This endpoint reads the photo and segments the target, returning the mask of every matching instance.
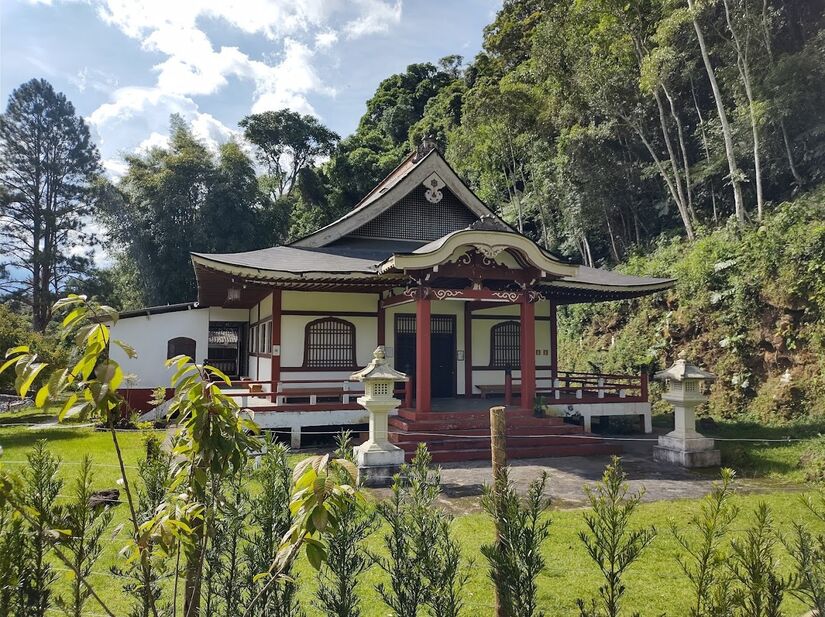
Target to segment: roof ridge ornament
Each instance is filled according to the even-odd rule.
[[[421,160],[431,151],[437,148],[435,140],[430,134],[423,137],[423,138],[421,143],[417,146],[412,158],[413,163],[417,163]]]
[[[511,232],[512,230],[505,224],[498,219],[489,215],[483,215],[483,216],[468,226],[465,230],[482,231],[494,231]]]

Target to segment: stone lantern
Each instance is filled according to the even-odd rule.
[[[685,467],[701,467],[718,466],[721,461],[720,451],[714,448],[714,440],[705,437],[696,431],[695,410],[702,403],[708,400],[707,391],[708,385],[715,380],[715,375],[689,363],[683,351],[671,367],[654,375],[654,379],[664,383],[663,399],[671,403],[675,411],[675,427],[673,431],[658,438],[658,445],[654,447],[654,460],[681,465]]]
[[[409,381],[408,376],[396,370],[386,362],[384,347],[379,345],[374,352],[372,361],[363,369],[351,375],[350,379],[364,383],[365,394],[357,399],[358,403],[369,411],[369,440],[354,449],[361,483],[368,486],[390,485],[393,474],[397,472],[404,461],[404,451],[388,441],[388,415],[401,404],[401,400],[394,398],[394,384],[399,381]]]

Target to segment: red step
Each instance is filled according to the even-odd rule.
[[[602,443],[600,444],[586,444],[570,446],[554,446],[550,447],[538,446],[507,448],[507,458],[512,459],[557,457],[566,456],[592,456],[621,454],[621,447],[612,444]],[[489,449],[459,450],[436,451],[432,452],[432,460],[437,463],[458,462],[477,460],[484,460],[489,461],[491,455]],[[413,452],[406,452],[406,460],[410,461],[413,456]]]
[[[398,416],[390,418],[389,439],[405,451],[406,460],[411,459],[420,442],[426,442],[435,462],[452,462],[490,459],[490,421],[488,412],[434,412],[418,413],[413,410],[401,410]],[[533,416],[532,410],[513,408],[506,412],[508,458],[535,458],[559,456],[588,456],[621,453],[620,446],[606,443],[600,438],[585,434],[581,426],[566,423],[559,417],[546,418]]]
[[[576,446],[598,444],[604,443],[602,439],[584,436],[573,439],[563,436],[547,436],[525,439],[520,439],[516,437],[507,437],[507,450],[538,446]],[[427,442],[428,448],[431,452],[447,450],[471,450],[486,449],[489,453],[490,445],[490,439],[480,437],[468,439],[447,439]],[[392,441],[399,447],[408,452],[414,452],[421,440],[411,440],[405,439],[401,441]]]

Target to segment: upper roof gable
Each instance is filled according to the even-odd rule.
[[[461,179],[450,166],[437,149],[434,148],[425,153],[416,151],[407,156],[402,163],[364,197],[355,208],[334,222],[292,243],[296,247],[322,247],[339,240],[362,228],[385,212],[427,181],[435,184],[427,190],[433,190],[433,198],[441,199],[441,192],[445,187],[460,202],[461,206],[479,218],[492,217],[500,221],[499,217],[483,203]]]

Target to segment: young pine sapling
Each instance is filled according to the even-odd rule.
[[[592,560],[596,563],[605,581],[598,591],[600,598],[591,600],[589,607],[581,598],[577,602],[581,617],[619,617],[622,599],[626,590],[623,581],[624,574],[656,536],[655,527],[631,528],[631,519],[643,496],[643,490],[631,494],[619,458],[614,456],[611,462],[606,468],[601,481],[595,488],[585,487],[592,512],[584,515],[587,531],[580,532],[579,536]]]
[[[722,615],[732,610],[731,599],[730,573],[725,566],[727,558],[727,548],[726,541],[731,525],[738,514],[738,508],[730,502],[734,492],[734,472],[730,469],[722,469],[722,477],[720,482],[714,483],[713,489],[702,501],[699,512],[691,518],[684,533],[675,524],[671,526],[672,533],[684,552],[677,556],[677,561],[690,582],[693,590],[693,597],[689,612],[690,617],[704,617],[708,615]]]
[[[56,603],[68,617],[82,617],[86,612],[86,606],[91,597],[90,591],[81,581],[89,577],[103,550],[102,537],[112,520],[114,511],[107,503],[94,503],[92,485],[93,480],[92,463],[90,456],[86,455],[81,462],[79,474],[75,480],[71,500],[62,509],[60,520],[61,531],[57,541],[72,563],[72,569],[81,575],[72,577],[68,594],[57,598]]]
[[[498,601],[507,617],[541,617],[545,614],[538,609],[537,579],[545,567],[545,560],[541,553],[541,548],[548,537],[551,520],[546,514],[550,506],[550,499],[545,496],[547,477],[546,472],[530,484],[525,500],[520,499],[513,484],[509,479],[509,470],[504,468],[492,487],[488,487],[482,499],[482,505],[494,521],[498,531],[495,543],[482,546],[481,550],[490,565],[490,575],[499,595]]]

